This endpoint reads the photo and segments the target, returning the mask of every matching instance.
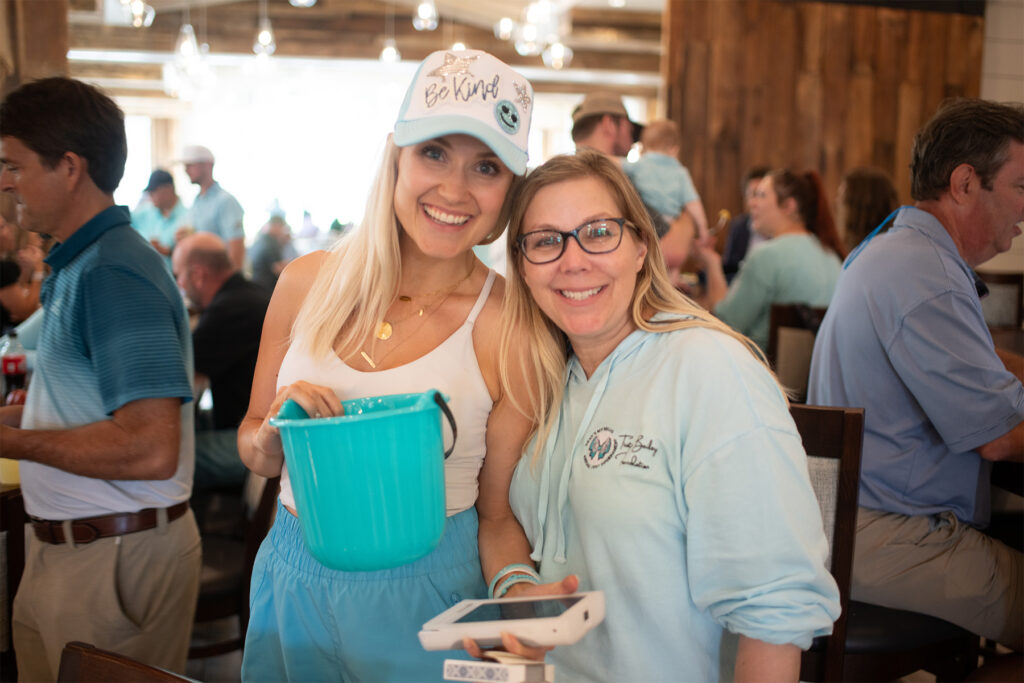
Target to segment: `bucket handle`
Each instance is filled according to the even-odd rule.
[[[457,426],[453,415],[445,400],[440,392],[435,391],[433,396],[434,400],[438,405],[448,420],[452,429],[453,439],[451,447],[444,451],[444,458],[447,459],[454,449],[457,436]]]

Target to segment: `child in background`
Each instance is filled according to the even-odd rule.
[[[645,203],[666,216],[669,223],[684,210],[688,212],[695,223],[698,240],[707,237],[707,218],[699,195],[688,171],[678,160],[681,137],[677,124],[670,120],[660,119],[651,122],[645,126],[641,135],[642,157],[636,162],[623,164],[624,169]]]

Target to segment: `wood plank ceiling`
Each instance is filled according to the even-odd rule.
[[[411,23],[417,0],[320,0],[311,8],[295,8],[285,0],[266,0],[277,46],[275,56],[292,57],[377,59],[385,41],[389,14],[393,13],[394,38],[404,60],[418,61],[431,52],[457,41],[489,51],[512,65],[543,68],[542,58],[518,56],[511,42],[496,39],[492,27],[502,15],[517,18],[527,0],[437,0],[441,23],[434,32],[416,32]],[[110,89],[133,95],[159,95],[162,65],[151,57],[170,56],[187,15],[201,43],[206,41],[212,54],[251,55],[259,14],[259,0],[145,0],[157,10],[152,26],[145,28],[112,25],[102,22],[103,0],[70,0],[70,49],[87,56],[70,61],[71,76],[87,79],[102,79]],[[622,92],[654,97],[660,67],[662,14],[655,0],[639,0],[645,9],[613,9],[609,7],[577,6],[570,8],[571,32],[563,41],[576,52],[569,73],[550,70],[550,76],[535,83],[537,90],[577,92],[601,86],[607,75],[628,74],[644,77],[638,85],[615,85]],[[150,60],[89,59],[88,55],[101,51],[127,51],[149,55]]]

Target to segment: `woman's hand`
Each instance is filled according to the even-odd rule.
[[[575,575],[569,575],[560,581],[537,585],[526,583],[515,584],[510,588],[505,597],[519,597],[565,595],[575,593],[579,585],[579,578]],[[504,650],[534,660],[543,661],[546,654],[554,647],[532,647],[524,645],[511,633],[503,632],[501,636]],[[484,652],[475,641],[469,638],[463,638],[463,646],[470,655],[479,659],[483,657]]]
[[[278,414],[285,401],[291,399],[301,406],[311,418],[330,417],[344,414],[341,402],[334,391],[329,388],[301,380],[279,389],[267,413],[254,436],[253,445],[266,454],[283,457],[283,449],[278,428],[270,424],[270,419]]]

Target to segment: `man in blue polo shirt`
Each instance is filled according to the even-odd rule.
[[[865,428],[852,597],[861,601],[935,615],[1019,651],[1024,647],[1024,560],[1021,553],[978,531],[989,523],[991,462],[1024,459],[1024,387],[998,356],[983,317],[972,268],[1009,249],[1024,217],[1024,107],[964,98],[945,104],[915,137],[911,164],[913,205],[900,209],[892,228],[849,256],[815,343],[809,386],[809,404],[865,407]]]
[[[58,242],[46,259],[53,271],[40,292],[44,315],[26,405],[0,408],[0,449],[5,457],[20,460],[21,488],[31,523],[24,574],[13,607],[13,638],[20,680],[55,681],[63,645],[70,640],[86,641],[163,668],[184,670],[198,589],[201,547],[195,521],[188,505],[193,476],[192,357],[189,328],[181,296],[161,258],[131,226],[128,208],[114,205],[113,194],[123,174],[127,151],[123,114],[114,102],[92,86],[67,78],[47,78],[19,87],[0,104],[0,189],[18,199],[24,228],[53,236]]]
[[[219,236],[227,245],[230,258],[235,267],[240,270],[244,267],[245,253],[243,219],[244,212],[238,200],[224,189],[213,179],[214,156],[208,148],[200,145],[190,145],[185,148],[181,160],[185,165],[185,170],[191,182],[199,187],[199,192],[188,212],[185,223],[197,232],[211,232]]]

